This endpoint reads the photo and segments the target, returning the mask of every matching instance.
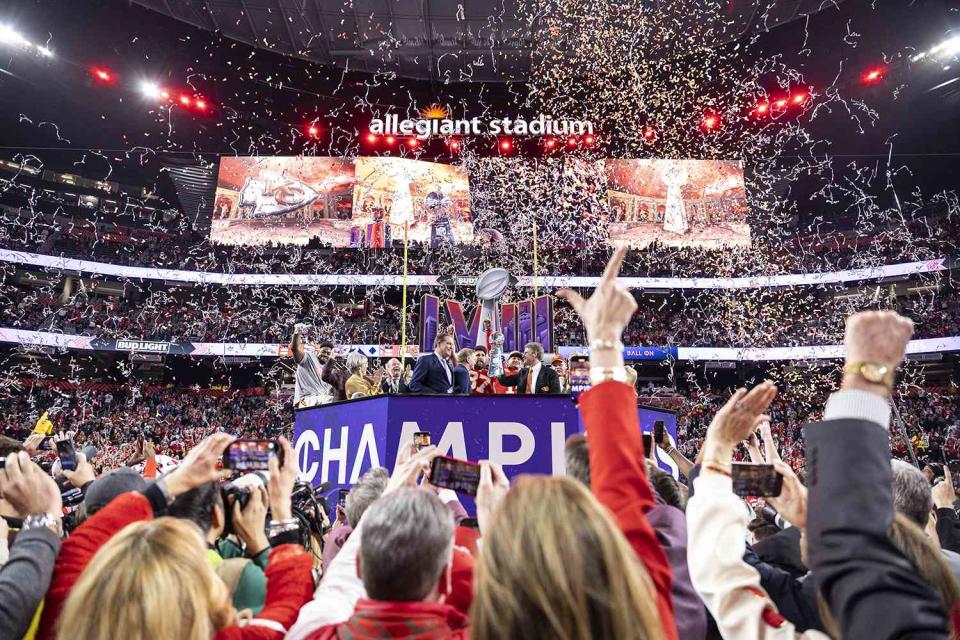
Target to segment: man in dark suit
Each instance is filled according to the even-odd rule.
[[[857,313],[846,320],[846,362],[840,391],[829,397],[822,422],[805,426],[809,504],[805,523],[811,568],[843,638],[947,638],[948,612],[938,594],[918,573],[916,567],[888,537],[888,529],[895,515],[889,445],[890,397],[895,373],[913,331],[913,323],[891,311]]]
[[[559,376],[553,368],[543,364],[544,350],[542,344],[535,342],[526,344],[523,356],[523,367],[518,373],[501,375],[498,380],[501,385],[507,387],[516,387],[518,394],[557,394],[561,393]]]
[[[417,360],[412,377],[408,385],[409,392],[416,393],[449,394],[453,392],[454,381],[453,368],[450,362],[454,349],[454,340],[452,335],[446,334],[439,334],[435,340],[433,353],[421,355]]]

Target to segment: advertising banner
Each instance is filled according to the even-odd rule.
[[[569,396],[380,396],[296,411],[294,444],[300,471],[316,486],[329,482],[331,496],[338,488],[351,486],[370,468],[381,466],[392,471],[400,444],[412,441],[414,431],[430,431],[432,441],[444,455],[475,461],[486,459],[502,465],[509,478],[526,473],[561,475],[565,473],[564,446],[567,437],[583,430],[577,407]],[[639,413],[642,431],[651,433],[655,421],[662,420],[672,442],[676,444],[676,416],[670,412],[640,408]],[[667,456],[658,451],[658,464],[676,476],[677,469]],[[471,503],[460,496],[466,507]]]

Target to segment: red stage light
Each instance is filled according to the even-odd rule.
[[[371,144],[372,144],[376,143],[377,139],[376,135],[372,133],[368,133],[366,136],[366,141]]]
[[[308,132],[309,136],[315,138],[319,136],[320,130],[318,126],[316,125],[310,125],[308,128]]]
[[[114,76],[108,69],[97,67],[91,68],[91,73],[96,80],[102,83],[107,84],[112,83],[116,80]]]
[[[642,134],[644,138],[649,141],[654,139],[656,135],[655,129],[650,126],[645,126],[643,129]]]
[[[511,150],[513,145],[512,141],[509,139],[504,139],[499,142],[499,147],[501,151],[507,152]]]
[[[169,100],[170,98],[170,93],[166,90],[162,90],[160,93],[160,97],[164,99],[165,100]]]
[[[198,99],[195,103],[195,106],[197,110],[202,111],[206,110],[207,106],[206,102],[202,99]]]
[[[455,152],[460,150],[460,144],[459,140],[454,139],[449,141],[449,145],[451,150]]]
[[[864,83],[871,84],[879,81],[883,78],[885,71],[884,67],[876,67],[869,69],[862,75],[862,79]]]
[[[755,108],[755,112],[759,115],[766,115],[769,111],[770,107],[768,103],[758,103]]]
[[[181,94],[179,97],[179,102],[183,105],[188,107],[191,103],[191,98],[185,94]]]
[[[386,136],[385,140],[388,145],[392,145],[395,143],[396,139],[393,135],[390,135]]]
[[[549,149],[554,149],[556,146],[556,140],[553,138],[547,138],[544,143],[546,148]]]
[[[720,120],[718,116],[710,114],[704,116],[702,123],[703,128],[707,130],[713,130],[717,128],[720,124]]]
[[[782,109],[786,107],[788,103],[787,99],[783,98],[780,99],[774,102],[774,107],[779,108],[777,109]]]
[[[595,137],[592,135],[587,134],[584,138],[584,142],[586,146],[588,146],[592,145],[595,141]]]
[[[569,137],[567,141],[567,146],[570,147],[574,147],[577,145],[577,141],[576,137]]]
[[[809,96],[806,92],[799,92],[792,95],[791,102],[795,105],[800,105],[804,104]]]
[[[408,146],[412,148],[414,148],[418,146],[419,142],[416,138],[412,138],[407,141]]]

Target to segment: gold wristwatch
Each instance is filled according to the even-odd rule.
[[[871,362],[852,362],[845,365],[843,371],[847,373],[860,376],[870,383],[882,384],[892,391],[894,383],[895,367],[890,367],[882,364]]]

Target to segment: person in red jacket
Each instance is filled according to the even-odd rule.
[[[580,396],[581,413],[590,445],[591,484],[595,498],[580,483],[568,478],[531,477],[521,479],[510,493],[505,477],[494,466],[482,463],[477,505],[483,544],[477,567],[470,633],[475,640],[536,637],[677,638],[671,591],[672,577],[669,562],[645,514],[655,505],[647,478],[634,391],[627,383],[620,338],[637,305],[630,293],[615,281],[626,250],[615,252],[594,295],[587,301],[568,289],[561,291],[581,317],[591,344],[592,375],[597,386]]]
[[[141,492],[121,495],[81,525],[64,543],[46,599],[36,638],[95,640],[119,637],[171,637],[204,640],[280,640],[295,620],[300,607],[312,597],[312,557],[297,545],[287,543],[292,532],[274,531],[268,569],[266,603],[260,614],[244,626],[238,626],[238,613],[229,606],[229,594],[204,557],[206,552],[198,531],[195,536],[183,535],[184,523],[164,518],[151,522],[154,517],[162,514],[173,498],[219,477],[218,458],[233,438],[221,432],[202,441],[176,470]],[[296,475],[296,459],[289,443],[281,438],[285,462],[282,468],[275,458],[270,461],[269,478],[270,505],[274,522],[292,518],[290,498]],[[202,592],[204,597],[184,598],[175,585],[163,593],[150,589],[164,580],[183,583],[185,592]],[[163,630],[158,635],[150,636],[150,629]],[[149,549],[139,549],[144,545],[155,545]]]

